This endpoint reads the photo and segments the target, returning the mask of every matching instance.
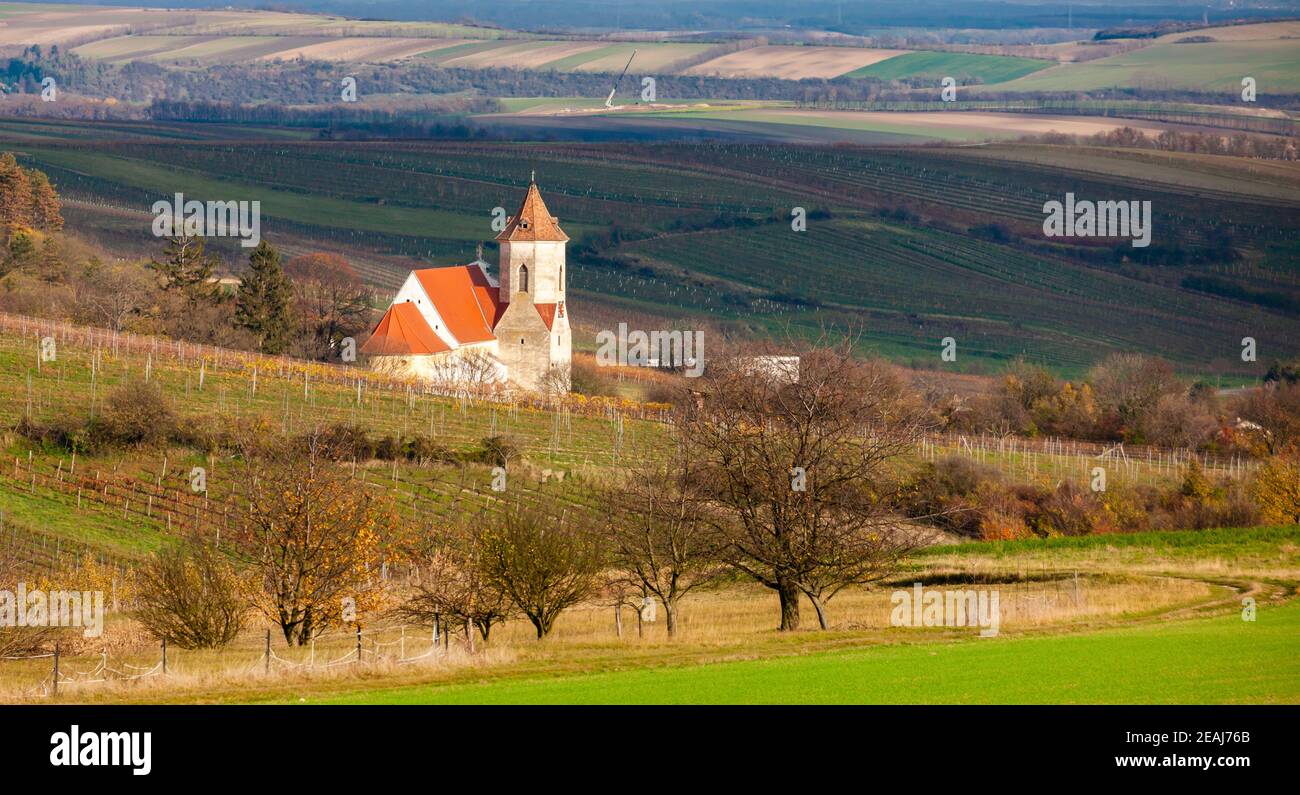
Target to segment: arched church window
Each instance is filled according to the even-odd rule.
[[[527,265],[521,265],[519,273],[519,290],[526,292],[529,292],[529,275]]]

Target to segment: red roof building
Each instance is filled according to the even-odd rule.
[[[488,264],[481,259],[467,265],[412,270],[360,352],[377,357],[443,357],[469,348],[497,359],[506,378],[526,388],[538,388],[556,368],[563,368],[565,384],[571,355],[570,329],[565,304],[564,251],[568,238],[546,206],[534,181],[529,186],[519,210],[496,238],[500,247],[499,282],[488,275]],[[418,375],[419,364],[410,365]]]

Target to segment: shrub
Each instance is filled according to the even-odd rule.
[[[1037,504],[1037,512],[1031,521],[1040,536],[1078,536],[1091,534],[1104,525],[1104,510],[1092,492],[1088,491],[1070,481],[1064,481],[1053,490],[1047,492],[1040,497]]]
[[[991,484],[995,487],[1001,483],[1001,473],[971,459],[958,456],[948,456],[923,465],[919,471],[902,489],[901,510],[911,518],[928,518],[944,528],[966,535],[974,536],[982,534],[981,513],[976,496],[984,484]]]
[[[415,462],[424,463],[435,461],[448,462],[454,461],[455,457],[452,452],[429,437],[420,435],[407,438],[403,438],[401,453],[406,460]]]
[[[94,446],[92,436],[83,419],[65,415],[45,422],[24,418],[19,421],[14,428],[17,433],[30,441],[40,445],[56,447],[72,452],[85,454],[92,451]]]
[[[391,435],[386,435],[375,441],[374,448],[374,457],[386,461],[392,461],[398,459],[401,455],[401,444],[399,440]]]
[[[494,435],[481,440],[482,451],[481,456],[481,462],[496,466],[507,466],[511,460],[517,457],[520,453],[519,447],[513,439],[504,435]]]
[[[974,519],[977,524],[979,537],[985,540],[1014,540],[1032,537],[1033,533],[1025,522],[1025,506],[1012,491],[1005,488],[999,483],[987,482],[979,490],[978,499],[979,503],[978,510],[974,515]]]
[[[1251,491],[1259,507],[1262,520],[1267,523],[1289,524],[1300,523],[1300,458],[1293,456],[1275,456],[1266,460],[1255,475]]]
[[[156,385],[138,381],[132,381],[120,386],[108,395],[101,412],[94,422],[94,434],[105,443],[114,446],[129,445],[140,446],[151,446],[160,444],[169,439],[175,426],[175,419],[160,389]]]
[[[243,627],[247,608],[234,569],[215,548],[200,542],[182,547],[174,547],[158,553],[140,569],[138,581],[138,619],[155,636],[183,649],[222,648],[234,639]]]

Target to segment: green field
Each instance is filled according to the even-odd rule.
[[[522,678],[481,684],[380,689],[310,698],[313,703],[463,704],[1120,704],[1300,703],[1300,604],[1261,608],[1253,624],[1234,615],[1152,627],[1146,626],[1058,636],[976,640],[895,646],[688,667],[655,668],[571,677]]]
[[[1022,77],[1051,66],[1049,61],[1019,57],[943,52],[913,52],[896,56],[851,72],[844,76],[852,78],[876,78],[886,80],[909,78],[931,78],[937,80],[950,75],[960,84],[975,79],[986,84],[1000,83]]]
[[[1218,42],[1180,44],[1164,42],[1138,50],[1084,63],[1059,65],[992,88],[997,91],[1085,91],[1113,87],[1139,87],[1157,89],[1178,89],[1240,93],[1242,77],[1255,77],[1260,95],[1271,93],[1295,93],[1300,91],[1300,49],[1295,40]]]

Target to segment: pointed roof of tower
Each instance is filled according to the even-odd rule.
[[[504,230],[497,235],[496,241],[527,241],[564,242],[570,240],[559,226],[558,219],[550,214],[541,196],[535,181],[530,181],[526,195],[517,214],[510,218]]]

